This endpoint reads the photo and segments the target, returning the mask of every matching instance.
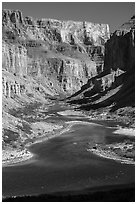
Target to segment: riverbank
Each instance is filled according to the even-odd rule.
[[[30,134],[30,141],[25,144],[24,149],[18,148],[17,149],[9,147],[8,150],[3,150],[3,157],[2,166],[4,167],[22,164],[23,163],[29,160],[31,161],[31,160],[34,156],[34,154],[33,154],[28,150],[30,146],[34,144],[43,142],[54,137],[56,137],[64,133],[65,132],[69,131],[72,126],[80,124],[85,125],[103,126],[101,125],[96,123],[83,121],[78,121],[74,120],[76,121],[70,121],[66,122],[62,125],[52,124],[53,123],[40,122],[32,123],[31,127],[32,129],[32,134]],[[110,149],[110,145],[107,150],[107,146],[103,147],[104,148],[99,147],[99,149],[96,145],[96,148],[90,149],[90,148],[86,151],[90,151],[93,153],[97,155],[108,159],[112,159],[118,161],[122,163],[134,164],[134,161],[129,160],[119,156],[111,149],[111,152]],[[116,134],[120,134],[134,137],[135,133],[134,129],[123,128],[119,127],[120,128],[116,130],[112,133]],[[125,145],[125,143],[120,146],[122,152],[123,150],[123,145]],[[70,110],[70,114],[74,111],[71,112]]]
[[[65,123],[65,124],[61,126],[57,125],[53,125],[53,127],[51,124],[42,122],[41,124],[39,121],[39,125],[33,124],[34,128],[35,134],[31,134],[31,141],[27,143],[26,144],[24,148],[25,149],[19,149],[21,148],[15,149],[14,149],[11,147],[10,146],[7,150],[3,150],[2,163],[2,167],[6,167],[15,165],[19,165],[27,161],[32,159],[35,155],[29,151],[29,147],[34,144],[43,142],[48,140],[54,137],[56,137],[64,133],[65,132],[69,131],[70,129],[74,124],[70,123]],[[43,127],[45,131],[46,130],[48,131],[43,133],[45,134],[42,134],[43,131]],[[40,132],[41,134],[39,134]],[[40,136],[41,135],[43,136]]]
[[[51,112],[48,116],[47,112],[48,114],[47,104],[39,104],[35,103],[37,104],[33,104],[30,106],[26,106],[26,108],[21,109],[12,111],[12,115],[9,117],[9,114],[6,115],[6,118],[3,127],[8,130],[9,128],[12,132],[10,133],[17,137],[16,141],[13,137],[13,139],[14,139],[11,144],[6,145],[6,146],[3,151],[3,157],[2,166],[4,167],[14,165],[18,165],[27,161],[31,160],[34,156],[29,150],[29,147],[34,144],[38,143],[43,142],[49,139],[60,135],[64,133],[65,132],[69,131],[72,126],[77,124],[88,125],[92,125],[101,126],[101,124],[98,124],[93,122],[94,118],[94,115],[90,116],[85,113],[86,112],[71,109],[60,111],[58,109],[57,114],[58,114],[66,117],[75,119],[72,121],[55,123],[55,121],[49,120],[51,122],[45,121],[46,119],[51,117]],[[130,136],[132,137],[135,136],[135,132],[134,128],[123,128],[119,126],[113,133],[116,134]],[[89,120],[90,121],[81,121],[76,119],[81,119],[82,118]],[[96,154],[104,156],[104,153],[96,152]],[[105,114],[101,115],[101,117],[103,117],[101,121],[103,120]],[[108,158],[107,153],[105,153],[105,157]],[[5,136],[5,139],[7,139],[7,136]],[[12,121],[12,125],[11,123],[10,121]],[[16,136],[18,133],[18,137]],[[96,121],[99,121],[99,117],[98,120]],[[46,111],[46,116],[45,114]]]
[[[132,142],[128,140],[123,141],[125,142],[111,144],[103,145],[97,145],[97,144],[91,148],[87,149],[87,151],[91,152],[96,155],[107,159],[111,159],[121,163],[130,164],[135,164],[135,142]]]
[[[98,156],[103,157],[107,159],[111,159],[119,162],[122,163],[135,165],[135,142],[131,141],[128,140],[129,136],[130,137],[134,138],[135,136],[135,129],[131,128],[126,128],[118,127],[118,129],[112,132],[115,134],[123,135],[127,136],[127,140],[124,141],[120,143],[117,143],[105,145],[101,145],[95,144],[97,145],[91,148],[87,149],[87,151],[89,151]],[[102,125],[95,123],[91,122],[75,121],[70,121],[66,123],[74,125],[76,124],[89,125],[102,126]],[[70,111],[70,113],[74,113],[72,112]]]
[[[18,163],[24,162],[32,158],[33,156],[33,154],[26,149],[26,148],[22,150],[20,149],[16,149],[10,148],[7,150],[3,150],[2,155],[3,153],[2,158],[2,167],[5,167],[15,165]]]
[[[109,142],[117,142],[117,138],[120,137],[113,134],[113,129],[106,128],[108,123],[103,122],[101,126],[96,126],[93,121],[87,122],[87,119],[79,121],[75,119],[72,121],[63,117],[60,117],[55,124],[61,124],[60,121],[65,122],[63,128],[54,131],[53,136],[50,131],[50,133],[45,135],[45,137],[34,138],[28,149],[34,153],[34,157],[33,157],[25,162],[16,163],[14,166],[3,168],[3,195],[11,198],[17,196],[25,196],[29,195],[32,196],[35,194],[39,195],[42,194],[60,191],[60,192],[72,190],[74,192],[78,189],[82,190],[83,188],[88,187],[96,188],[96,185],[102,185],[104,190],[104,185],[111,185],[134,182],[134,166],[122,164],[98,157],[91,153],[86,151],[87,148],[100,142],[101,143],[106,144]],[[45,122],[51,122],[56,115],[56,113],[53,114],[55,115]],[[37,125],[35,123],[35,132],[39,126],[39,122]],[[52,136],[54,138],[48,141],[47,135],[49,135],[49,140]],[[44,125],[44,123],[41,123],[41,129]],[[59,135],[64,132],[65,134]],[[120,141],[124,141],[121,138]],[[36,143],[36,145],[32,145]]]

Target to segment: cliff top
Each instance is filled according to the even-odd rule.
[[[7,38],[17,38],[17,37],[25,39],[40,40],[48,42],[52,44],[56,42],[64,42],[70,44],[74,44],[97,45],[101,45],[105,43],[110,37],[110,33],[108,24],[100,24],[87,22],[73,21],[62,21],[54,19],[34,19],[31,17],[23,17],[22,12],[18,10],[10,10],[4,9],[2,12],[3,33],[3,37],[7,35]]]
[[[8,19],[12,20],[13,16],[15,17],[16,21],[19,20],[22,22],[24,21],[26,22],[27,20],[32,21],[34,25],[39,25],[43,23],[49,23],[49,22],[53,23],[58,24],[59,27],[59,24],[63,24],[65,23],[70,24],[74,24],[81,25],[86,24],[94,26],[108,27],[107,28],[109,31],[109,26],[108,24],[98,23],[91,22],[87,21],[80,21],[66,20],[62,20],[47,18],[36,19],[30,16],[24,17],[23,16],[22,12],[19,10],[13,10],[7,9],[3,9],[2,12],[3,21],[5,19],[9,20]]]

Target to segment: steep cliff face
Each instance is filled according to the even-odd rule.
[[[10,72],[17,75],[22,76],[27,74],[27,49],[24,47],[20,45],[16,45],[9,43],[5,43],[3,40],[2,45],[2,68],[9,72]]]
[[[135,60],[135,18],[133,17],[129,22],[124,24],[117,30],[113,33],[111,37],[107,42],[105,46],[105,53],[104,70],[110,70],[110,68],[114,70],[118,70],[116,69],[118,68],[124,71],[129,71],[132,69],[133,73],[134,72]]]
[[[112,34],[110,38],[105,44],[105,49],[104,64],[103,71],[97,75],[88,80],[88,83],[83,86],[80,91],[74,94],[71,98],[72,103],[80,104],[82,108],[87,110],[103,108],[108,106],[113,111],[117,110],[121,108],[130,107],[134,107],[135,103],[135,17],[133,16],[130,21],[124,24],[117,30]]]
[[[28,57],[27,50],[24,46],[17,44],[13,44],[8,42],[3,41],[2,46],[2,67],[3,71],[2,75],[3,85],[3,96],[5,96],[8,98],[12,97],[13,99],[15,95],[20,96],[21,96],[21,93],[30,92],[30,93],[33,92],[33,88],[35,91],[35,86],[40,87],[41,85],[37,79],[34,84],[34,80],[30,74],[29,75],[28,64],[29,59]],[[45,89],[45,94],[52,95],[54,95],[56,92],[52,89],[49,87],[44,87],[43,85],[43,89]],[[21,91],[24,90],[23,92]]]
[[[11,30],[12,36],[12,37],[16,38],[21,37],[26,39],[26,37],[27,37],[34,40],[43,40],[48,42],[51,43],[51,39],[54,43],[59,42],[64,42],[70,44],[84,44],[89,45],[87,44],[98,46],[96,45],[101,45],[107,41],[109,37],[109,26],[106,24],[98,24],[87,22],[62,21],[50,19],[40,19],[42,20],[37,19],[35,20],[31,17],[27,17],[23,18],[23,14],[19,11],[3,10],[2,21],[3,19],[3,25],[5,29],[6,34],[8,35]]]
[[[30,17],[23,18],[23,14],[19,11],[3,10],[2,18],[3,22],[3,68],[12,73],[21,76],[28,75],[33,77],[37,81],[41,81],[41,85],[48,87],[56,94],[64,93],[65,94],[71,94],[79,90],[82,85],[86,83],[88,79],[102,71],[103,67],[104,45],[109,36],[109,29],[108,25],[102,24],[97,24],[85,22],[62,21],[49,19],[34,20]]]
[[[128,21],[130,22],[125,23],[117,30],[114,33],[111,37],[110,40],[107,41],[105,51],[106,49],[104,67],[104,71],[106,71],[111,68],[111,70],[117,70],[118,68],[125,72],[122,83],[122,85],[121,89],[115,99],[116,107],[116,108],[120,107],[133,106],[135,105],[135,16],[134,16]]]

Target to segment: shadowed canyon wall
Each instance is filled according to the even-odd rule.
[[[113,33],[111,37],[107,42],[105,46],[105,55],[104,70],[110,69],[117,70],[117,68],[118,68],[124,71],[128,71],[129,72],[130,70],[134,71],[135,61],[135,20],[134,15],[128,22],[124,24],[117,30]]]
[[[92,109],[96,109],[108,106],[111,106],[111,110],[115,111],[120,108],[132,106],[133,108],[135,104],[135,15],[129,21],[125,23],[117,30],[112,34],[105,44],[105,48],[104,63],[103,71],[95,76],[90,78],[86,85],[82,86],[81,90],[76,93],[71,97],[72,103],[77,103],[81,105],[81,108],[88,110]]]

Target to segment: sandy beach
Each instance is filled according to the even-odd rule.
[[[101,126],[103,125],[101,125],[96,123],[84,121],[80,121],[74,120],[76,121],[72,121],[66,122],[66,124],[70,124],[72,126],[77,124],[88,125]]]
[[[59,114],[65,116],[79,116],[83,117],[83,116],[87,117],[85,114],[84,115],[82,111],[68,110],[64,110],[66,111],[62,111],[56,112]]]
[[[117,134],[122,135],[120,134],[130,136],[134,137],[135,135],[135,129],[131,128],[120,128],[116,130],[112,133]]]

